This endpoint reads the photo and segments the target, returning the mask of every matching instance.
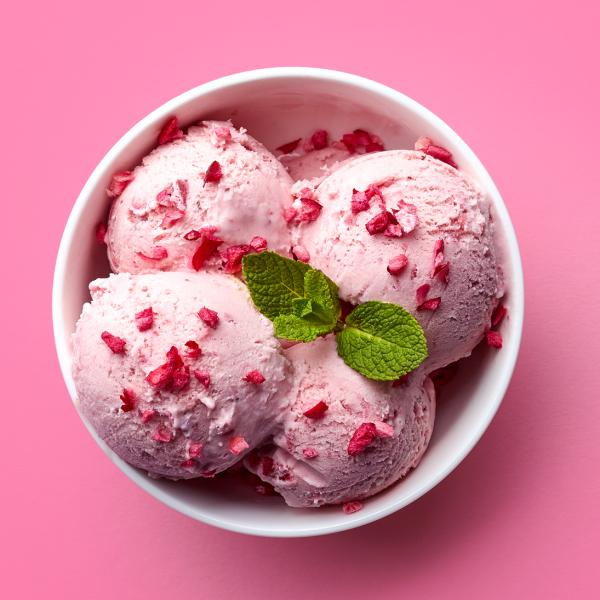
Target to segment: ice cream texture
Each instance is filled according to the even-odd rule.
[[[271,250],[288,254],[290,246],[289,232],[282,217],[282,207],[288,199],[291,179],[279,161],[263,146],[243,130],[236,129],[228,122],[206,121],[187,130],[181,137],[160,145],[147,155],[131,174],[131,181],[114,200],[108,222],[106,240],[111,268],[116,272],[138,273],[160,270],[165,271],[198,270],[202,268],[221,269],[223,264],[221,256],[231,246],[249,245],[256,236],[265,240]],[[202,252],[203,238],[218,239],[218,243],[208,247],[208,251]]]
[[[175,272],[138,275],[118,274],[90,283],[92,302],[85,304],[73,338],[73,374],[81,412],[111,449],[128,462],[154,475],[175,478],[188,478],[211,475],[227,468],[269,436],[280,418],[287,399],[291,370],[272,333],[272,325],[254,309],[245,286],[232,275]],[[124,349],[114,343],[114,338],[124,341]]]

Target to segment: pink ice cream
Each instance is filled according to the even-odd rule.
[[[282,155],[279,159],[286,168],[293,180],[310,180],[323,178],[332,172],[344,161],[352,156],[349,151],[339,144],[335,146],[330,146],[318,150],[314,150],[307,153]]]
[[[428,372],[468,355],[482,338],[503,289],[497,265],[492,218],[487,200],[468,177],[451,166],[416,151],[394,150],[365,155],[346,162],[319,183],[308,200],[296,199],[293,206],[301,213],[302,201],[313,209],[315,200],[323,207],[316,220],[314,209],[295,231],[295,244],[301,246],[312,266],[323,271],[338,284],[341,298],[353,304],[376,300],[400,304],[416,316],[425,331],[429,347]],[[297,196],[307,195],[302,181],[296,187]]]
[[[190,128],[183,138],[159,146],[152,151],[133,172],[133,179],[115,200],[110,214],[106,239],[110,263],[114,271],[135,273],[162,270],[198,270],[200,264],[193,265],[192,259],[203,241],[199,234],[209,231],[209,236],[223,241],[209,259],[203,261],[202,268],[222,268],[221,254],[231,246],[247,245],[256,237],[265,239],[270,249],[286,255],[290,250],[289,234],[282,216],[282,206],[288,201],[291,179],[283,167],[263,146],[244,131],[235,129],[229,122],[208,121]]]
[[[246,465],[283,496],[287,504],[294,507],[314,507],[363,499],[384,489],[405,475],[418,464],[429,442],[432,433],[435,411],[435,393],[431,381],[419,370],[412,374],[407,382],[400,386],[368,380],[344,364],[337,354],[333,336],[310,344],[299,344],[286,351],[296,370],[290,397],[290,408],[285,415],[282,429],[274,435],[273,446],[266,447],[246,460]],[[369,430],[367,424],[377,432],[369,444],[362,450],[350,441],[359,428]],[[322,410],[313,410],[313,419],[304,413],[320,405]],[[321,403],[328,407],[323,413]]]
[[[210,475],[226,469],[270,435],[285,406],[290,383],[290,367],[273,336],[272,324],[256,311],[243,284],[232,276],[222,274],[178,272],[139,275],[119,274],[90,283],[92,302],[85,304],[73,338],[74,355],[73,374],[81,411],[104,441],[124,460],[156,476],[187,478]]]

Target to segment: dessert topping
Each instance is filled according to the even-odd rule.
[[[204,176],[204,184],[209,183],[218,183],[221,179],[223,175],[220,163],[217,161],[213,161],[209,166]]]
[[[147,330],[151,328],[153,324],[154,313],[152,307],[149,307],[135,314],[135,320],[138,330],[142,332]]]
[[[177,116],[172,116],[174,117],[169,118],[161,130],[158,137],[158,145],[160,145],[184,138],[184,132],[179,128]]]
[[[210,328],[215,329],[219,322],[219,316],[217,312],[206,307],[202,307],[198,313],[198,315],[203,322]]]
[[[239,455],[249,448],[249,445],[243,436],[235,436],[229,440],[228,446],[231,453],[237,455]]]
[[[323,417],[328,409],[327,403],[321,400],[316,404],[307,410],[303,412],[304,416],[313,419],[319,419]]]
[[[120,396],[120,399],[122,403],[121,410],[124,412],[128,412],[132,410],[136,407],[137,401],[135,394],[132,389],[128,388],[124,388]]]
[[[106,191],[107,196],[112,199],[120,196],[125,189],[133,180],[134,176],[132,172],[127,170],[114,174]]]
[[[107,331],[103,331],[101,334],[101,338],[114,354],[121,354],[125,353],[125,349],[126,341],[123,339],[110,333]]]
[[[247,373],[243,378],[243,380],[250,383],[259,385],[265,382],[265,378],[262,373],[258,370],[252,370]]]
[[[363,452],[374,440],[377,436],[377,432],[375,424],[371,422],[362,423],[355,431],[348,445],[348,455],[355,456]]]

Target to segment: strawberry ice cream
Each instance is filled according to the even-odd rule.
[[[93,281],[90,285],[92,303],[85,304],[73,338],[74,355],[73,374],[81,411],[109,447],[124,460],[156,476],[187,478],[212,475],[227,468],[268,437],[281,417],[289,389],[290,367],[273,336],[271,323],[256,311],[250,300],[246,287],[234,277],[222,274],[178,272],[139,275],[121,274]]]
[[[415,315],[424,329],[429,347],[428,371],[446,365],[470,354],[489,326],[491,314],[504,290],[497,262],[492,221],[487,200],[467,176],[447,164],[417,151],[394,150],[370,154],[345,162],[312,189],[299,182],[295,187],[295,201],[285,212],[291,225],[296,225],[294,246],[301,249],[310,265],[323,271],[338,284],[341,298],[353,304],[376,300],[399,304]]]
[[[330,337],[310,344],[299,344],[288,350],[287,354],[295,369],[289,408],[284,417],[283,428],[275,434],[272,445],[247,458],[246,465],[284,497],[287,504],[294,507],[314,507],[363,499],[384,489],[405,475],[417,465],[427,446],[432,433],[435,411],[435,393],[431,381],[418,369],[401,385],[370,381],[342,363],[336,352],[334,339]]]
[[[225,269],[227,273],[238,270],[241,252],[264,246],[281,253],[289,253],[289,234],[282,217],[282,207],[288,199],[291,179],[281,164],[258,142],[242,130],[235,129],[229,122],[206,121],[197,126],[190,127],[186,134],[179,130],[159,140],[160,144],[133,171],[117,174],[108,190],[109,196],[115,197],[108,223],[106,238],[110,263],[114,271],[132,273],[173,270]]]

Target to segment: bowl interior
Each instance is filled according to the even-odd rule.
[[[445,124],[415,102],[384,86],[345,74],[312,70],[291,69],[262,71],[224,78],[193,90],[167,103],[135,126],[112,149],[94,171],[74,207],[61,243],[54,283],[54,319],[57,348],[65,380],[72,398],[76,396],[70,373],[70,338],[84,302],[89,301],[88,282],[110,273],[104,249],[95,244],[93,230],[106,214],[109,206],[104,190],[113,172],[133,167],[152,148],[164,118],[175,113],[184,126],[206,118],[231,119],[236,126],[242,126],[270,149],[322,127],[335,138],[358,127],[380,134],[387,148],[411,148],[418,136],[428,135],[452,151],[461,169],[471,175],[491,199],[500,245],[504,249],[510,318],[503,324],[504,349],[499,353],[480,348],[461,364],[456,378],[443,392],[438,404],[434,434],[429,448],[418,468],[402,481],[366,502],[362,511],[347,516],[337,507],[312,510],[289,509],[279,497],[261,497],[239,477],[227,476],[206,481],[174,482],[152,479],[118,459],[85,423],[108,456],[132,479],[163,502],[199,520],[237,531],[266,535],[310,535],[350,528],[376,519],[411,502],[436,484],[462,460],[484,431],[496,411],[512,373],[520,339],[523,309],[522,274],[514,233],[506,209],[489,175],[467,146]]]

